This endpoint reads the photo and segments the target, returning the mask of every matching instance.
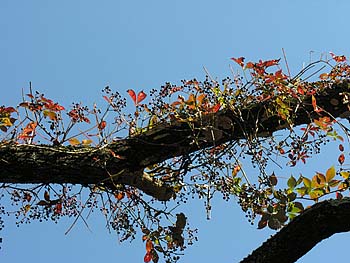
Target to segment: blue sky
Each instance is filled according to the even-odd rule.
[[[243,1],[226,0],[216,1],[191,1],[187,0],[165,1],[156,0],[140,1],[100,0],[22,1],[0,0],[0,104],[13,105],[20,102],[22,89],[27,89],[30,80],[35,89],[67,106],[80,101],[90,105],[95,102],[101,103],[101,90],[107,85],[127,96],[126,89],[147,90],[159,87],[167,81],[179,84],[181,79],[204,78],[203,65],[219,80],[229,75],[230,58],[243,56],[250,60],[281,58],[284,47],[292,74],[298,72],[304,63],[309,61],[310,51],[314,51],[314,59],[322,52],[332,51],[337,54],[350,55],[348,20],[347,15],[350,10],[350,3],[345,0],[332,1],[318,0],[303,1],[299,0]],[[142,262],[145,246],[137,239],[131,244],[118,244],[116,235],[108,233],[104,226],[103,218],[97,215],[89,220],[92,233],[82,224],[77,224],[68,236],[63,235],[73,220],[63,220],[61,224],[48,223],[25,225],[18,229],[11,219],[6,220],[7,225],[2,234],[4,242],[0,256],[2,262],[73,262],[94,262],[98,261],[119,262]],[[198,225],[200,241],[187,250],[182,262],[237,262],[258,246],[273,233],[267,230],[260,231],[250,225],[235,203],[224,203],[217,198],[211,221],[207,222],[202,203],[196,202],[184,208],[194,225]],[[319,260],[348,260],[345,246],[350,240],[350,235],[336,235],[319,245],[299,262],[307,263]],[[332,164],[319,157],[303,167],[303,171],[324,170]]]

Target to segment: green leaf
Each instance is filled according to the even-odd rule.
[[[293,188],[297,185],[297,181],[296,180],[292,175],[288,180],[287,184],[289,188]]]
[[[296,190],[299,194],[301,196],[307,195],[309,191],[310,188],[304,187],[299,187],[301,188],[297,188]]]

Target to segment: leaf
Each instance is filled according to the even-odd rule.
[[[72,138],[68,140],[71,145],[74,146],[81,144],[80,143],[80,141],[76,138]]]
[[[153,243],[149,238],[146,242],[146,252],[151,252],[153,249]]]
[[[105,129],[107,123],[105,122],[107,121],[102,120],[104,121],[101,121],[98,125],[98,129],[101,130]]]
[[[176,223],[176,228],[180,229],[184,229],[186,224],[186,219],[187,219],[185,215],[182,213],[178,213],[180,214],[176,214],[177,218]]]
[[[344,163],[345,157],[343,153],[341,153],[338,158],[338,161],[340,164],[341,165]]]
[[[350,172],[345,171],[341,171],[340,174],[344,179],[348,179],[350,174]]]
[[[142,91],[140,91],[137,96],[137,104],[138,104],[146,98],[148,96]]]
[[[127,91],[129,95],[133,101],[136,106],[137,103],[136,92],[135,94],[134,90],[130,89],[127,90]]]
[[[152,260],[152,256],[150,252],[147,252],[144,257],[144,262],[147,263],[151,261]]]
[[[25,214],[26,213],[31,209],[31,205],[29,204],[28,204],[23,207],[24,209]]]
[[[324,80],[328,78],[328,74],[327,73],[323,73],[318,77],[322,80]]]
[[[330,182],[334,177],[336,173],[335,167],[333,166],[329,168],[326,173],[326,182]]]
[[[339,149],[342,153],[344,151],[344,147],[341,143],[339,146]]]
[[[45,191],[44,194],[44,199],[49,202],[50,200],[50,195],[48,191]]]
[[[117,192],[119,193],[115,194],[115,198],[119,201],[123,199],[125,195],[124,192]]]
[[[314,109],[315,112],[318,113],[322,111],[317,105],[316,98],[315,99],[314,95],[312,95],[312,105]]]
[[[90,145],[93,141],[90,139],[83,139],[82,142],[83,145]]]
[[[332,57],[337,63],[346,61],[346,57],[344,55],[340,56],[336,56],[333,52],[329,52]]]
[[[273,229],[274,230],[278,230],[282,226],[280,222],[277,218],[273,217],[272,217],[268,220],[268,224],[269,228]]]
[[[152,261],[155,263],[158,263],[159,259],[158,253],[154,250],[153,249],[151,253],[152,257]]]
[[[296,180],[292,175],[288,180],[287,183],[288,187],[292,189],[296,186],[297,181]]]
[[[272,174],[269,178],[269,181],[272,186],[276,186],[278,182],[276,175],[273,173]]]
[[[219,111],[221,106],[221,105],[222,104],[218,103],[212,107],[210,111],[210,112],[215,113]]]
[[[311,186],[313,188],[324,188],[325,186],[326,181],[326,177],[321,173],[317,172],[316,175],[313,176]]]
[[[262,229],[266,227],[267,225],[268,220],[264,219],[263,221],[263,217],[258,223],[258,229]]]
[[[62,212],[62,203],[57,203],[55,206],[54,213],[57,214],[61,214]]]
[[[300,211],[304,211],[304,208],[302,203],[298,202],[294,202],[294,207],[299,209]]]
[[[343,195],[339,192],[336,192],[336,199],[340,200],[343,199]]]
[[[40,200],[36,205],[42,206],[46,206],[50,204],[50,203],[44,200]]]
[[[305,177],[303,177],[303,182],[305,186],[305,187],[310,188],[311,186],[311,180]]]
[[[112,104],[112,102],[110,98],[104,95],[103,98],[109,103],[107,104]]]
[[[242,67],[244,67],[244,60],[245,58],[244,57],[234,58],[233,57],[230,59],[234,61]]]

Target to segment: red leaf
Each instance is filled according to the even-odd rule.
[[[219,104],[218,102],[216,105],[211,108],[211,112],[215,113],[218,112],[221,106],[220,102]]]
[[[250,69],[254,67],[254,64],[252,62],[248,62],[246,65],[246,68]]]
[[[151,253],[147,252],[145,256],[144,257],[144,262],[147,263],[151,261],[152,260],[152,256]]]
[[[344,147],[341,143],[339,146],[339,150],[343,152],[344,151]]]
[[[136,93],[135,94],[134,90],[131,89],[127,90],[127,91],[133,101],[135,105],[137,104]]]
[[[270,60],[263,62],[263,65],[266,67],[275,66],[273,65],[278,65],[278,64],[280,60],[281,59],[276,59],[274,60]]]
[[[141,90],[138,94],[137,99],[137,104],[138,104],[146,98],[148,96],[142,91]]]
[[[56,214],[61,214],[62,212],[62,203],[57,203],[55,207],[54,212]]]
[[[100,122],[98,126],[99,131],[100,130],[103,130],[106,126],[106,120],[105,122],[104,120]]]
[[[338,162],[342,165],[344,163],[345,157],[343,153],[339,155],[341,156],[338,157]]]
[[[242,67],[244,67],[244,59],[246,58],[242,57],[238,57],[240,58],[231,58],[231,60],[235,61],[237,63]]]
[[[336,199],[340,200],[343,199],[343,195],[341,193],[337,192],[336,193]]]
[[[337,63],[346,61],[346,57],[344,55],[340,56],[336,56],[333,52],[329,52],[332,57]]]

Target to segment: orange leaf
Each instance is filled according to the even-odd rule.
[[[136,106],[137,103],[136,96],[136,92],[135,94],[134,90],[130,89],[128,90],[127,91],[133,101]]]
[[[76,138],[71,138],[70,140],[69,138],[69,143],[73,146],[81,144],[80,143],[80,141]]]
[[[138,94],[137,99],[137,104],[138,104],[146,98],[148,96],[142,91],[141,90]]]
[[[314,111],[318,113],[322,111],[322,109],[321,109],[317,106],[316,99],[313,94],[312,96],[312,105],[314,109]]]
[[[119,193],[115,194],[115,198],[120,201],[121,200],[123,199],[125,195],[124,192],[117,192]]]
[[[328,74],[327,73],[323,73],[318,77],[322,80],[324,80],[328,78]]]
[[[147,252],[151,252],[153,249],[153,243],[149,238],[146,242],[146,250]]]
[[[93,141],[90,139],[83,139],[82,142],[83,145],[90,145]]]

